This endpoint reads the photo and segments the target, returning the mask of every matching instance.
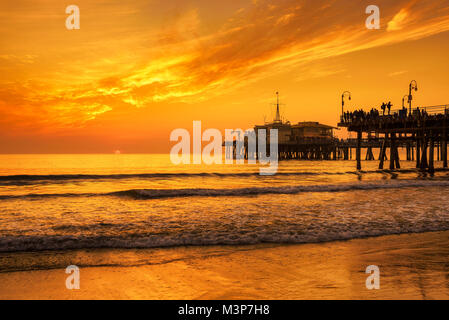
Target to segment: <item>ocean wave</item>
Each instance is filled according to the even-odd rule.
[[[292,185],[272,187],[227,188],[226,189],[210,188],[163,189],[134,189],[105,193],[72,193],[50,194],[3,195],[0,195],[0,199],[44,198],[59,197],[89,197],[102,196],[123,197],[135,199],[157,199],[168,198],[191,197],[224,197],[247,196],[253,196],[271,194],[295,194],[313,192],[343,192],[361,190],[390,189],[430,187],[449,187],[449,180],[425,179],[420,179],[416,180],[393,180],[371,181],[363,181],[352,183],[330,184],[304,185]]]
[[[232,196],[252,196],[268,194],[295,194],[311,192],[342,192],[358,190],[391,189],[419,187],[430,187],[434,186],[445,187],[449,187],[449,181],[440,181],[424,180],[420,181],[412,180],[392,180],[392,182],[368,182],[322,185],[298,185],[290,186],[268,187],[237,188],[235,189],[208,189],[204,188],[186,189],[137,189],[110,193],[110,195],[125,196],[140,199],[153,199],[179,197],[209,197]]]
[[[0,185],[10,185],[14,186],[55,183],[63,183],[67,181],[81,181],[110,180],[133,179],[159,179],[170,178],[209,177],[213,178],[242,177],[260,177],[267,178],[266,176],[260,176],[259,170],[252,172],[215,172],[185,173],[181,172],[177,173],[148,173],[126,174],[71,174],[49,175],[0,175]],[[352,175],[375,174],[375,173],[384,174],[413,173],[422,174],[418,169],[403,169],[399,170],[376,170],[354,171],[337,171],[333,172],[319,171],[278,171],[275,176],[268,176],[268,178],[279,176],[308,176],[331,175]],[[447,171],[449,170],[440,168],[434,171]]]
[[[259,176],[259,171],[253,172],[245,172],[225,173],[213,172],[209,173],[205,172],[193,173],[151,173],[129,174],[73,174],[51,175],[8,175],[0,176],[0,182],[27,181],[31,182],[36,181],[50,181],[73,180],[114,180],[125,179],[148,178],[170,178],[203,177],[238,177]],[[279,175],[308,175],[329,174],[333,174],[328,172],[278,172]],[[346,173],[344,172],[334,174],[344,174]]]
[[[197,233],[187,232],[182,235],[176,234],[164,236],[155,235],[151,236],[142,235],[124,236],[101,235],[91,236],[80,235],[54,236],[41,235],[31,236],[9,236],[0,238],[0,253],[57,250],[100,249],[138,249],[165,248],[185,246],[247,245],[268,244],[293,244],[316,243],[347,240],[396,234],[402,234],[445,231],[449,230],[449,224],[441,221],[437,223],[418,223],[412,226],[402,226],[396,225],[386,226],[382,229],[358,228],[348,229],[343,232],[337,228],[329,228],[315,229],[304,234],[287,228],[284,233],[279,230],[268,230],[262,229],[257,232],[240,232],[236,230],[223,233],[219,233],[212,231],[202,235],[199,229]],[[2,267],[0,262],[0,272]]]

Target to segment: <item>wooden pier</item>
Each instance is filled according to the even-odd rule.
[[[353,160],[353,150],[357,150],[358,143],[358,139],[316,138],[303,138],[296,141],[285,141],[278,144],[278,160]],[[364,160],[376,160],[373,150],[377,149],[381,150],[382,147],[391,148],[390,142],[386,141],[382,138],[369,137],[360,140],[360,150],[366,150]],[[242,150],[238,150],[236,140],[230,142],[232,158],[236,160],[237,154],[241,154],[245,160],[252,159],[257,159],[261,158],[261,151],[257,150],[252,154],[249,150],[248,145],[248,140],[246,136],[242,145]],[[412,152],[415,145],[413,141],[397,140],[396,147],[401,147],[407,149],[407,160],[414,160],[414,153]],[[271,150],[269,142],[267,140],[267,150]],[[383,159],[388,160],[386,152]],[[226,147],[226,142],[223,142],[223,147]]]
[[[355,150],[356,166],[361,171],[362,149],[367,150],[364,159],[368,161],[379,160],[379,169],[384,169],[385,163],[389,160],[389,170],[400,169],[399,147],[406,150],[406,161],[416,161],[416,168],[431,172],[435,172],[435,161],[442,161],[443,168],[447,168],[447,150],[449,115],[449,105],[443,105],[412,108],[412,90],[417,91],[417,82],[413,80],[409,86],[409,95],[404,96],[402,109],[392,110],[391,103],[382,105],[382,115],[378,109],[372,109],[368,112],[361,110],[350,112],[344,112],[344,97],[351,99],[351,92],[345,91],[342,95],[342,114],[338,127],[347,128],[348,132],[356,132],[357,139],[336,139],[333,134],[334,127],[310,121],[300,122],[293,124],[281,119],[279,107],[279,93],[276,92],[277,100],[276,105],[276,115],[272,122],[254,126],[257,142],[259,129],[268,133],[265,138],[267,150],[271,150],[270,145],[269,133],[272,129],[276,129],[278,133],[278,160],[352,160],[352,150]],[[264,158],[263,150],[254,149],[249,152],[247,136],[243,144],[236,144],[236,140],[227,142],[234,158],[237,154],[246,159],[257,159]],[[408,100],[409,108],[404,107],[405,96]],[[379,150],[377,158],[374,154],[375,149]]]
[[[363,146],[363,142],[374,136],[377,146],[380,150],[379,155],[379,169],[383,169],[388,151],[389,149],[389,169],[400,169],[400,162],[398,148],[401,146],[406,148],[407,160],[416,160],[416,167],[422,170],[433,172],[435,171],[435,154],[436,156],[436,161],[442,161],[442,166],[447,169],[447,149],[448,133],[447,126],[449,122],[449,105],[439,105],[441,106],[422,107],[411,110],[404,109],[396,110],[391,110],[390,115],[381,115],[359,111],[341,116],[341,122],[337,125],[340,127],[346,127],[349,132],[355,132],[357,136],[355,148],[356,148],[356,161],[357,169],[361,171],[361,150]]]

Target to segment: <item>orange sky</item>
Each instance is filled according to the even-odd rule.
[[[449,104],[449,2],[445,0],[380,0],[376,1],[248,0],[151,0],[117,1],[74,0],[69,2],[53,0],[0,1],[0,153],[110,153],[117,149],[125,153],[144,152],[166,152],[170,150],[169,133],[176,128],[191,128],[193,120],[201,120],[204,128],[247,128],[263,123],[264,115],[271,119],[270,105],[279,89],[284,104],[283,115],[292,122],[313,120],[336,126],[341,108],[340,99],[342,91],[351,90],[353,98],[349,106],[370,108],[389,100],[398,108],[412,78],[417,80],[419,89],[413,102],[420,105]],[[79,5],[81,15],[81,30],[65,29],[65,7],[71,4]],[[381,30],[365,29],[365,8],[371,4],[379,5],[381,12]]]

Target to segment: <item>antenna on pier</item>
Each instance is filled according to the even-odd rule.
[[[280,105],[281,105],[279,101],[279,92],[277,91],[276,93],[277,101],[275,105],[276,105],[276,113],[274,121],[274,123],[282,123],[282,120],[280,114]]]
[[[277,100],[276,107],[277,105],[276,114],[275,122],[279,122],[281,121],[280,117],[279,102],[279,92],[276,92]]]

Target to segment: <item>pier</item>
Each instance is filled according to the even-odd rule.
[[[353,150],[355,150],[356,169],[362,170],[362,157],[367,161],[379,161],[379,169],[383,170],[388,164],[390,170],[401,169],[399,153],[400,148],[405,149],[406,161],[416,161],[416,168],[433,173],[435,169],[435,161],[441,161],[443,169],[448,167],[447,152],[449,113],[449,105],[441,105],[412,108],[412,90],[417,91],[417,83],[413,80],[409,86],[409,94],[404,96],[401,109],[391,109],[391,102],[382,104],[380,110],[376,108],[366,111],[361,109],[350,112],[344,110],[345,98],[351,99],[351,92],[345,91],[341,97],[342,111],[338,128],[316,122],[310,121],[299,122],[295,125],[281,119],[279,109],[279,96],[277,92],[276,115],[273,121],[254,127],[254,133],[258,134],[259,129],[269,132],[273,129],[278,130],[278,160],[352,160]],[[236,141],[232,142],[234,158],[237,154],[244,154],[244,159],[258,159],[263,156],[262,151],[257,149],[251,154],[248,149],[248,141],[246,137],[240,151],[236,149]],[[357,138],[341,139],[334,137],[333,130],[339,128],[347,128],[348,133],[355,133]],[[266,146],[270,150],[269,133],[266,137]],[[408,109],[404,104],[408,100]]]
[[[361,151],[365,139],[375,136],[376,146],[379,150],[379,169],[383,169],[389,152],[389,169],[400,169],[400,163],[398,147],[406,147],[407,160],[412,160],[416,161],[416,168],[431,172],[435,172],[435,161],[442,161],[443,168],[447,168],[447,149],[448,133],[447,126],[449,122],[449,105],[437,105],[439,106],[419,107],[412,109],[408,109],[404,107],[398,110],[392,110],[386,115],[371,111],[367,112],[361,110],[350,113],[343,113],[341,120],[338,126],[347,128],[348,132],[355,132],[357,135],[355,148],[356,150],[356,165],[358,170],[361,170]]]

